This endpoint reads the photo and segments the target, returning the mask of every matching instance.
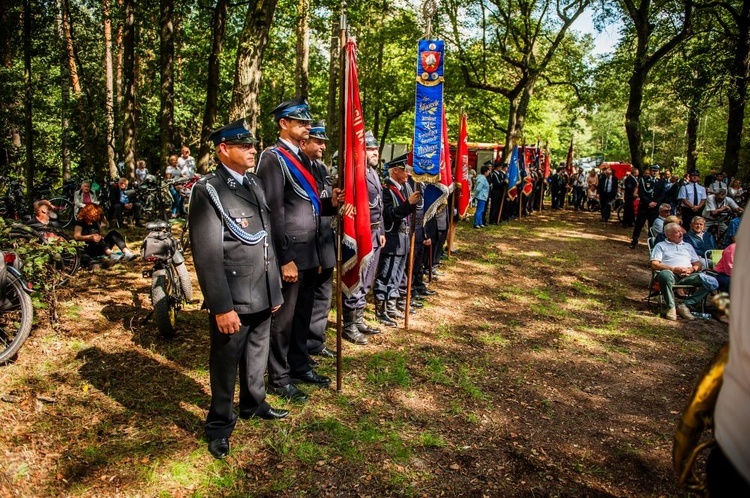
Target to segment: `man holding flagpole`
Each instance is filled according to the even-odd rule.
[[[275,145],[263,151],[258,162],[257,175],[263,180],[271,216],[273,242],[282,274],[284,303],[274,315],[271,324],[271,346],[268,361],[268,391],[290,401],[307,401],[307,395],[295,385],[302,382],[326,388],[331,380],[314,372],[309,363],[307,340],[317,277],[321,268],[320,225],[322,216],[336,215],[339,189],[334,189],[331,198],[321,198],[315,178],[312,173],[310,161],[300,149],[300,141],[309,139],[312,119],[307,101],[301,97],[283,102],[272,111],[279,130],[279,139]],[[252,272],[252,268],[242,269],[236,270]]]

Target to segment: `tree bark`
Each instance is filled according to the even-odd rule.
[[[68,60],[67,51],[61,46],[59,51],[60,63],[60,79],[61,101],[60,115],[61,127],[61,145],[60,150],[62,162],[62,166],[63,178],[67,180],[70,176],[71,161],[69,145],[69,123],[70,89],[68,81]],[[63,25],[62,2],[58,0],[56,18],[58,36],[60,40],[65,40]]]
[[[697,158],[698,154],[697,149],[697,142],[699,123],[700,118],[698,112],[698,105],[691,105],[688,110],[686,133],[687,135],[687,148],[686,153],[687,157],[686,166],[688,171],[696,169]]]
[[[111,178],[117,174],[115,159],[116,154],[114,133],[115,125],[114,92],[113,62],[112,53],[111,5],[109,0],[102,0],[105,59],[105,109],[107,125],[106,130],[107,170]]]
[[[331,159],[333,151],[338,150],[339,146],[338,142],[339,136],[339,109],[337,103],[337,98],[339,94],[339,83],[341,75],[340,60],[340,19],[335,15],[332,26],[329,67],[328,101],[327,110],[327,134],[329,138],[329,147],[326,148],[325,155],[325,160],[327,164],[331,164]]]
[[[310,6],[309,0],[298,0],[298,16],[296,30],[297,35],[295,79],[296,83],[296,96],[307,97],[309,94],[309,45],[310,41],[309,34]]]
[[[116,137],[115,144],[123,148],[119,152],[119,159],[124,158],[124,128],[122,125],[124,118],[123,114],[124,108],[124,76],[123,72],[124,64],[123,35],[124,24],[122,19],[118,18],[117,27],[115,32],[114,43],[117,50],[113,68],[115,88],[114,89],[115,103],[114,112],[116,125],[115,130]],[[119,10],[123,11],[124,7],[123,0],[116,0]],[[117,175],[116,169],[112,173],[110,178],[115,178]],[[116,126],[119,120],[121,126]]]
[[[135,57],[135,8],[134,4],[135,0],[125,0],[125,21],[123,27],[123,55],[124,61],[123,65],[124,89],[124,116],[123,123],[125,175],[132,178],[135,167],[135,156],[136,144],[135,140],[136,84]]]
[[[726,144],[722,170],[730,177],[737,176],[743,131],[748,82],[750,75],[750,0],[743,0],[741,12],[735,17],[739,34],[736,38],[737,44],[731,69],[731,83],[728,93],[728,114]]]
[[[26,151],[25,176],[27,191],[27,198],[31,202],[31,188],[33,184],[35,169],[35,161],[33,151],[33,108],[32,104],[33,98],[32,73],[32,42],[31,38],[32,34],[32,13],[31,0],[24,0],[23,9],[23,36],[24,58],[24,80],[25,84],[24,93],[25,117],[25,139]]]
[[[160,68],[161,72],[160,101],[161,105],[160,114],[160,146],[159,171],[164,164],[174,148],[173,142],[174,138],[174,56],[175,52],[174,41],[174,27],[173,23],[174,5],[173,0],[160,0]]]
[[[258,97],[260,83],[262,75],[261,65],[268,40],[269,32],[277,2],[277,0],[253,0],[248,7],[245,23],[240,38],[235,67],[236,69],[229,115],[230,121],[246,117],[252,129],[256,129],[260,111]]]
[[[216,121],[220,71],[220,57],[226,25],[226,17],[228,12],[229,0],[218,0],[214,10],[212,28],[212,50],[208,62],[208,75],[207,82],[206,103],[201,131],[201,140],[197,163],[198,171],[204,175],[209,170],[211,155],[211,145],[208,139],[214,127]]]

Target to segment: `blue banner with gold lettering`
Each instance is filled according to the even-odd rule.
[[[440,170],[443,102],[444,72],[444,40],[420,40],[418,50],[416,83],[416,102],[415,125],[413,148],[413,174],[415,181],[433,183],[440,181]]]

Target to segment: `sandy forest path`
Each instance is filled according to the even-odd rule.
[[[269,395],[272,405],[291,409],[291,416],[282,422],[239,421],[232,439],[232,453],[226,461],[214,461],[206,450],[201,430],[209,400],[206,317],[197,300],[179,315],[179,337],[170,341],[158,340],[152,323],[141,323],[150,309],[145,261],[79,276],[61,295],[59,330],[49,328],[44,311],[15,363],[0,367],[0,447],[4,464],[0,473],[0,496],[426,496],[526,497],[531,496],[685,496],[676,486],[671,467],[672,433],[697,374],[727,338],[726,325],[714,320],[667,322],[644,302],[649,275],[645,243],[630,251],[627,231],[612,223],[604,225],[593,212],[545,211],[523,220],[478,231],[463,223],[457,233],[455,256],[444,262],[432,287],[439,292],[410,320],[410,330],[388,329],[363,348],[344,343],[344,391],[310,389],[307,405],[288,405]],[[320,371],[334,378],[336,368],[331,360],[321,360]]]

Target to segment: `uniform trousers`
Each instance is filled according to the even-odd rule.
[[[649,230],[658,216],[658,208],[643,208],[639,206],[638,212],[636,217],[634,229],[632,237],[632,242],[637,243],[644,226],[647,222]]]
[[[333,284],[333,268],[328,269],[323,269],[316,277],[316,282],[308,336],[306,341],[308,353],[312,354],[317,353],[323,350],[325,345],[327,323],[330,310]]]
[[[269,346],[269,337],[271,321],[270,309],[259,313],[239,315],[241,326],[239,331],[233,334],[224,334],[218,331],[215,315],[209,315],[210,348],[209,362],[211,393],[211,403],[204,428],[206,436],[209,440],[230,437],[236,422],[236,417],[233,411],[235,381],[239,366],[239,407],[241,415],[246,416],[267,411],[270,407],[265,401],[265,391],[264,376]]]
[[[311,370],[307,348],[307,340],[312,312],[316,281],[318,273],[317,268],[298,271],[298,278],[296,282],[284,282],[282,288],[284,303],[274,315],[271,324],[270,353],[268,359],[268,381],[270,386],[277,387],[285,386],[291,382],[290,373],[301,374]]]
[[[408,255],[402,255],[386,254],[382,257],[378,275],[375,281],[374,294],[376,299],[382,301],[399,298],[399,287],[405,271]]]
[[[366,297],[370,290],[373,286],[376,278],[382,249],[379,245],[379,241],[376,242],[377,236],[373,238],[373,243],[375,248],[372,260],[366,272],[361,286],[350,298],[344,294],[343,299],[343,307],[348,310],[357,310],[366,308]]]

